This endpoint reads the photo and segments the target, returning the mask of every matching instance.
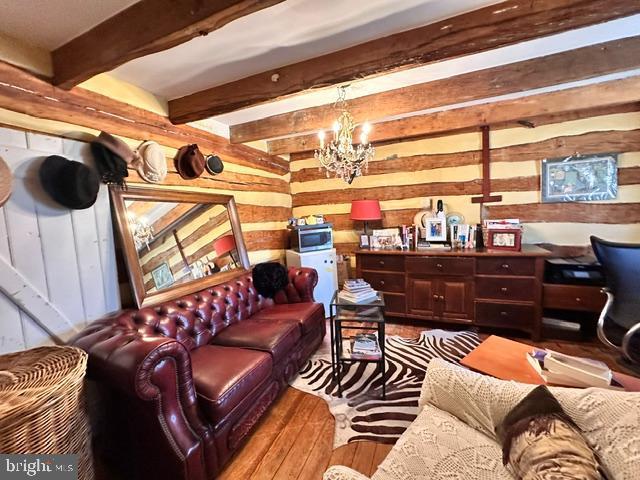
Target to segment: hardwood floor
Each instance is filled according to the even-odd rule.
[[[244,445],[227,466],[219,478],[225,480],[250,479],[269,480],[295,479],[306,480],[318,480],[329,465],[346,465],[368,476],[372,475],[393,446],[370,442],[355,442],[333,450],[334,421],[325,402],[319,398],[289,387],[269,410]],[[624,367],[618,364],[614,354],[596,341],[577,343],[557,340],[534,343],[525,338],[513,337],[513,339],[543,348],[548,348],[572,355],[586,356],[604,361],[612,368],[628,373]],[[386,334],[406,337],[415,337],[427,327],[421,326],[387,323]],[[324,341],[328,342],[328,334]],[[483,339],[488,335],[482,334]]]

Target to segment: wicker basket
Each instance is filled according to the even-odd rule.
[[[85,398],[83,384],[87,360],[86,352],[74,347],[41,347],[0,356],[0,452],[26,454],[78,454],[79,480],[93,480],[93,471],[89,426],[85,408]]]

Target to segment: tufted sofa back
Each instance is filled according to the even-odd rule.
[[[184,345],[189,350],[208,344],[214,336],[229,325],[245,320],[264,308],[268,308],[275,303],[296,303],[306,301],[313,301],[313,288],[317,282],[317,272],[311,269],[289,268],[290,283],[272,299],[263,298],[255,289],[251,273],[246,273],[228,282],[151,307],[134,310],[125,310],[95,324],[96,330],[108,325],[110,329],[134,331],[141,336],[162,336],[175,339]],[[308,282],[308,276],[313,277],[313,282]]]

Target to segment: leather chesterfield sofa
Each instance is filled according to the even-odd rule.
[[[319,303],[314,303],[313,290],[317,282],[317,271],[307,268],[288,268],[289,284],[271,300],[260,296],[252,284],[251,274],[246,273],[233,280],[178,299],[148,308],[125,310],[94,322],[70,341],[89,354],[88,377],[99,393],[102,443],[108,444],[109,455],[126,473],[126,478],[180,479],[201,480],[214,478],[253,427],[308,358],[322,342],[325,332],[324,307]]]

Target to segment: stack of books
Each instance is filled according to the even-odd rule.
[[[368,360],[377,360],[381,358],[381,352],[376,334],[372,333],[359,333],[354,336],[351,342],[351,357],[354,358]]]
[[[339,299],[352,303],[359,304],[373,301],[377,299],[377,292],[371,288],[370,284],[362,279],[352,279],[344,281],[343,288],[339,293]]]
[[[604,362],[591,359],[566,355],[550,350],[535,350],[527,354],[527,358],[532,366],[546,382],[555,385],[586,388],[591,387],[614,389],[622,389],[621,385],[614,380],[612,372]]]

